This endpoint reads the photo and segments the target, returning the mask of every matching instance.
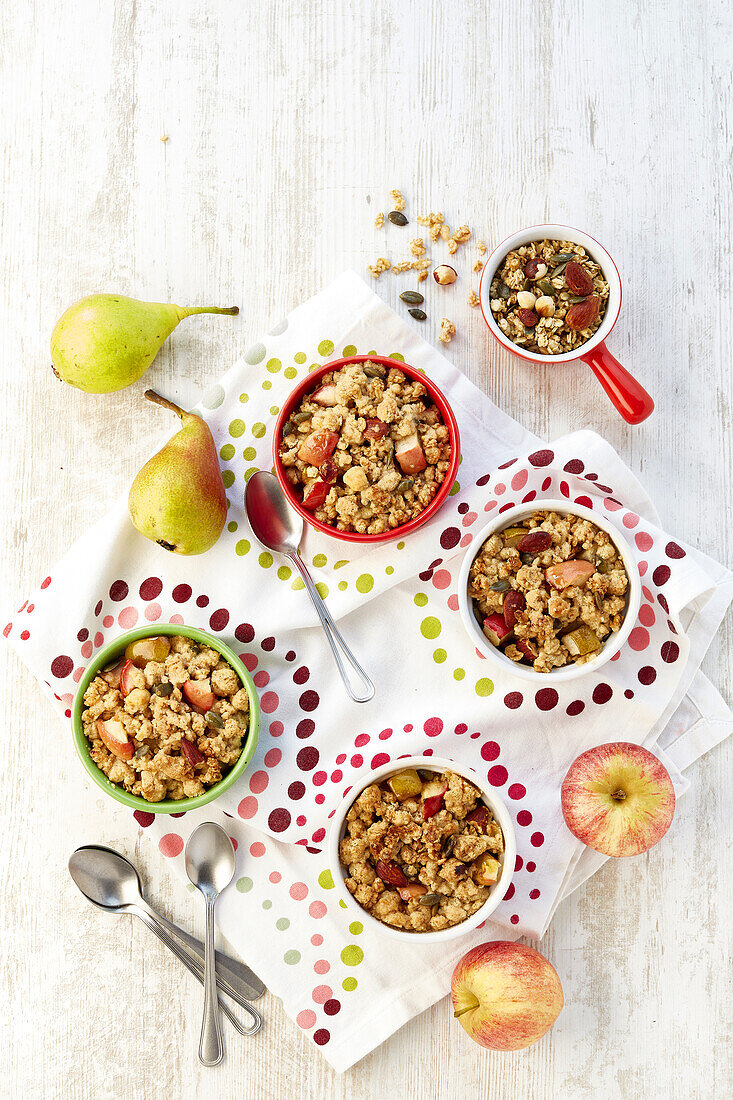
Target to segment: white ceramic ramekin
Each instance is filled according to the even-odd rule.
[[[474,929],[489,917],[504,897],[514,872],[516,856],[516,842],[513,821],[506,807],[483,777],[472,769],[444,758],[421,755],[415,755],[394,760],[373,771],[342,800],[333,817],[328,842],[329,859],[336,891],[348,908],[358,913],[364,925],[404,942],[433,944],[454,939]],[[417,768],[438,772],[449,770],[460,775],[480,789],[483,801],[491,811],[503,831],[505,850],[499,861],[501,868],[499,877],[484,905],[474,914],[462,923],[440,931],[417,933],[394,928],[373,917],[357,903],[345,886],[346,869],[340,864],[339,845],[345,831],[346,816],[354,801],[365,788],[407,768]]]
[[[597,672],[625,643],[637,619],[641,597],[641,583],[635,559],[627,542],[618,529],[597,513],[581,505],[558,499],[536,499],[498,514],[475,535],[463,561],[458,581],[459,612],[472,642],[498,672],[509,672],[523,679],[547,686],[554,683],[572,680]],[[472,601],[468,594],[468,579],[471,565],[486,540],[493,534],[518,523],[538,510],[568,513],[587,519],[609,535],[620,553],[629,580],[626,613],[620,630],[608,637],[597,657],[581,665],[574,664],[546,673],[539,673],[530,666],[512,661],[485,636],[473,612]]]

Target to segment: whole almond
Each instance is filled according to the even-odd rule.
[[[379,860],[376,865],[376,870],[377,874],[382,881],[390,885],[399,886],[407,885],[407,879],[403,872],[401,867],[394,861],[385,861]]]
[[[549,549],[552,544],[552,537],[549,532],[542,530],[534,530],[529,532],[520,539],[516,545],[516,550],[520,553],[536,554]]]
[[[581,302],[575,304],[571,306],[566,315],[565,320],[566,324],[571,330],[578,331],[584,330],[594,323],[598,317],[600,308],[600,298],[595,294]]]
[[[593,281],[588,273],[582,265],[576,261],[572,261],[567,264],[565,271],[565,281],[568,288],[574,295],[585,296],[589,295],[593,292],[594,286]]]
[[[516,620],[516,612],[525,609],[525,596],[519,591],[512,590],[506,593],[503,603],[503,613],[506,626],[508,630],[513,630]]]

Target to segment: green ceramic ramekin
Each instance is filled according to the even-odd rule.
[[[120,803],[134,810],[142,810],[153,813],[182,813],[208,804],[236,783],[246,769],[257,745],[260,725],[260,707],[256,688],[248,671],[241,661],[225,643],[205,632],[185,625],[163,623],[135,629],[121,635],[99,652],[89,665],[78,686],[72,711],[72,723],[75,745],[81,761],[92,780],[104,791]],[[247,738],[242,747],[241,755],[231,769],[220,781],[202,794],[192,798],[151,802],[127,792],[118,785],[111,783],[91,758],[89,742],[84,733],[82,723],[83,697],[87,687],[100,670],[120,657],[128,644],[141,638],[161,635],[181,635],[215,650],[232,666],[248,693],[250,706],[249,713],[250,723]]]

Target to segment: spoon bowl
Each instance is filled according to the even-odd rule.
[[[124,857],[109,849],[88,846],[80,848],[73,852],[68,863],[69,871],[74,882],[87,899],[96,905],[108,909],[116,909],[142,902],[142,882],[134,866]]]
[[[299,547],[305,525],[302,517],[291,508],[277,478],[269,472],[259,470],[249,478],[245,492],[245,508],[254,536],[269,550],[283,554],[289,558],[300,574],[323,628],[348,695],[355,702],[368,702],[375,694],[374,685],[346,644],[301,557]]]

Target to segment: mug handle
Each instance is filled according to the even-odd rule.
[[[654,409],[654,402],[651,396],[641,385],[615,358],[608,350],[604,342],[602,342],[579,357],[588,364],[618,412],[629,424],[639,424],[649,417]]]

